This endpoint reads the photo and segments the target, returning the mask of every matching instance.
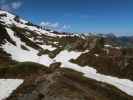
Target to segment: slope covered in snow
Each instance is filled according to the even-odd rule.
[[[62,51],[55,59],[56,61],[61,62],[62,62],[62,67],[69,68],[83,73],[85,77],[97,80],[98,81],[110,84],[118,88],[129,95],[133,96],[133,81],[131,81],[127,79],[122,79],[115,77],[105,75],[98,73],[97,74],[97,70],[91,67],[87,66],[80,66],[76,64],[71,63],[69,60],[73,59],[71,58],[75,59],[81,54],[77,52],[78,53],[74,52]]]
[[[83,76],[98,81],[109,84],[116,87],[127,94],[131,96],[133,96],[133,81],[132,81],[128,79],[122,79],[114,76],[102,74],[97,72],[97,69],[93,68],[89,66],[81,66],[77,64],[70,62],[71,59],[76,59],[82,54],[88,53],[90,51],[88,48],[88,44],[90,47],[90,42],[87,36],[87,40],[86,40],[85,36],[83,40],[82,37],[75,37],[72,35],[64,35],[56,34],[51,31],[49,31],[45,30],[40,27],[34,25],[30,25],[28,24],[29,22],[19,18],[15,18],[18,17],[5,11],[0,11],[0,22],[2,29],[6,32],[9,37],[7,38],[5,37],[1,39],[2,43],[0,43],[0,48],[10,55],[11,59],[16,61],[21,62],[29,61],[37,63],[42,64],[48,67],[52,64],[56,62],[60,62],[61,63],[61,67],[66,68],[72,69],[79,72],[83,73]],[[5,80],[1,79],[0,82],[0,90],[6,87],[7,87],[4,92],[0,91],[0,99],[2,99],[9,96],[10,93],[20,85],[24,81],[20,80],[21,81],[17,80],[16,81],[12,80]],[[109,50],[105,50],[108,48],[113,48],[113,46],[108,45],[104,45],[104,53]],[[99,57],[100,55],[101,54],[95,53],[95,57]],[[10,82],[11,82],[11,88],[6,85]],[[91,40],[95,37],[91,37],[91,38],[90,41]],[[97,39],[92,40],[95,42],[96,40]],[[11,40],[12,41],[14,42],[12,44]],[[99,45],[96,47],[100,47]],[[80,48],[84,47],[83,48],[83,49]],[[76,49],[73,48],[78,48]]]
[[[34,25],[30,25],[29,23],[31,23],[20,18],[19,17],[19,16],[14,15],[8,12],[1,10],[0,11],[0,21],[5,25],[9,27],[10,27],[14,25],[17,27],[25,29],[31,31],[36,32],[38,34],[45,34],[45,35],[54,37],[59,36],[59,37],[62,36],[67,36],[65,35],[58,35],[51,32],[53,31],[47,31],[38,26]]]

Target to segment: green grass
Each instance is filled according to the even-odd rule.
[[[75,71],[71,69],[66,68],[62,68],[61,71],[63,72],[63,76],[64,76],[74,81],[75,81],[75,82],[80,84],[80,86],[86,87],[87,92],[88,91],[90,90],[95,91],[96,94],[99,94],[97,95],[96,96],[100,95],[99,96],[109,98],[108,100],[133,100],[131,99],[133,98],[127,95],[126,94],[115,87],[111,85],[104,83],[96,81],[97,80],[90,79],[86,77],[84,77],[82,73]],[[96,97],[96,99],[94,100],[99,100],[99,98],[100,97]],[[108,99],[100,99],[101,100],[106,100]]]
[[[47,68],[43,65],[37,63],[29,62],[20,62],[18,63],[13,65],[5,66],[1,66],[0,69],[0,74],[2,75],[6,74],[4,75],[9,74],[16,74],[14,75],[21,74],[28,74],[36,72],[40,70],[46,70]]]

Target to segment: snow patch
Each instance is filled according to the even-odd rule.
[[[11,39],[15,40],[16,44],[17,44],[16,46],[12,44],[7,41],[2,47],[4,50],[5,51],[10,54],[11,54],[12,59],[18,61],[22,62],[27,61],[35,62],[38,63],[43,64],[47,66],[48,66],[52,63],[52,59],[47,56],[49,55],[44,55],[40,56],[36,55],[38,54],[38,51],[28,46],[26,46],[26,44],[21,41],[18,37],[14,36],[14,33],[11,29],[7,28],[7,31],[9,35],[11,38]],[[29,51],[25,50],[24,51],[21,47],[21,45],[23,45],[27,47]],[[50,48],[49,46],[49,49],[53,49],[52,47]]]
[[[4,46],[3,44],[3,48],[7,53],[11,54],[12,59],[18,61],[22,62],[27,61],[35,62],[38,63],[48,66],[52,63],[52,59],[47,56],[49,55],[44,55],[40,56],[36,55],[38,54],[38,51],[30,48],[30,51],[24,50],[18,47],[11,44],[12,43],[7,42]]]
[[[60,62],[67,62],[72,59],[76,59],[77,57],[81,55],[82,52],[78,52],[72,51],[70,52],[66,50],[62,51],[53,59]]]
[[[129,95],[133,96],[133,81],[131,81],[127,79],[122,79],[115,77],[105,75],[98,73],[97,74],[97,70],[91,67],[87,66],[80,66],[76,64],[69,62],[69,60],[73,58],[74,59],[75,59],[82,53],[76,52],[74,52],[62,51],[60,54],[59,53],[55,59],[56,61],[60,61],[62,63],[61,67],[69,68],[83,73],[85,77],[90,78],[96,80],[100,82],[102,82],[112,85],[116,87],[122,91],[128,94]]]
[[[0,79],[0,100],[4,100],[11,95],[12,92],[23,83],[24,80],[18,79]]]
[[[107,44],[103,46],[109,48],[110,47],[111,49],[112,45]]]
[[[46,50],[52,51],[56,49],[55,47],[52,47],[52,45],[41,45],[39,46],[43,48],[44,49],[48,49]]]
[[[97,57],[100,55],[98,54],[93,54]]]

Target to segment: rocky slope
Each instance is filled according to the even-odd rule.
[[[28,82],[25,82],[23,86],[18,88],[18,90],[8,99],[11,100],[132,100],[133,98],[133,97],[128,96],[124,93],[121,91],[120,91],[114,87],[111,86],[107,84],[83,77],[82,74],[73,70],[62,68],[57,67],[57,64],[53,64],[50,68],[43,72],[35,78],[36,79],[31,81],[33,82],[29,82],[31,84],[27,84]],[[53,67],[54,65],[54,71],[52,71]],[[32,78],[31,76],[30,78]]]

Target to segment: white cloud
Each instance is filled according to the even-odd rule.
[[[60,31],[64,31],[70,29],[72,27],[69,25],[61,25],[61,24],[57,22],[53,23],[49,22],[42,22],[39,24],[43,27],[45,27],[51,29]]]
[[[64,29],[68,29],[72,27],[69,25],[63,25],[62,29],[63,28]]]
[[[41,22],[40,25],[47,28],[52,28],[53,29],[54,28],[55,29],[59,27],[59,23],[55,22],[57,23],[44,22]]]
[[[22,2],[18,2],[20,1],[11,3],[12,8],[14,9],[18,9],[20,6],[21,8]]]
[[[14,1],[9,3],[9,2],[6,1],[8,0],[1,0],[0,3],[0,8],[4,10],[11,11],[12,10],[16,10],[21,7],[22,3],[23,2],[18,1]]]

